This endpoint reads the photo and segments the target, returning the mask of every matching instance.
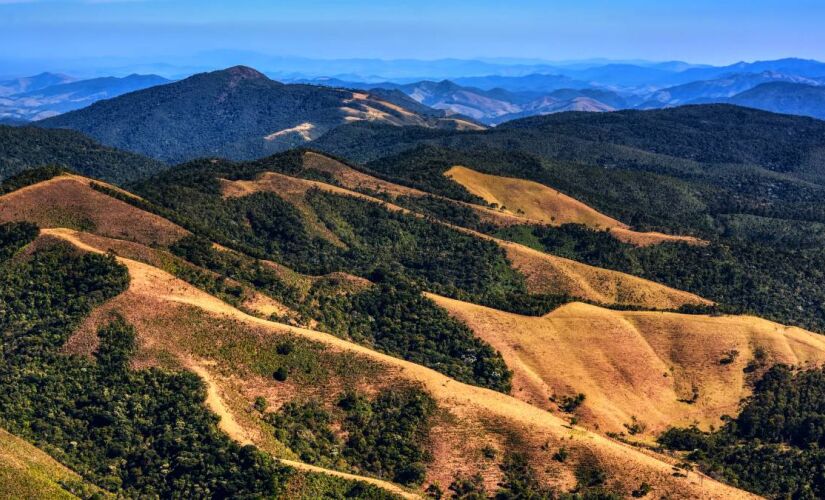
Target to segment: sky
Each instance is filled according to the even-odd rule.
[[[743,60],[764,60],[790,56],[825,60],[825,0],[692,0],[688,1],[644,0],[415,0],[313,0],[285,1],[239,0],[222,2],[201,0],[0,0],[0,60],[64,60],[115,58],[156,62],[216,50],[245,50],[269,55],[326,58],[438,59],[443,58],[537,58],[553,61],[594,58],[664,60],[682,60],[695,63],[726,64]]]

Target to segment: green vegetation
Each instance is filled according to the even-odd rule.
[[[707,433],[694,427],[669,429],[658,440],[666,448],[690,452],[688,458],[699,463],[702,469],[710,475],[751,491],[774,498],[822,498],[825,493],[825,457],[822,450],[825,438],[825,371],[819,369],[796,371],[786,366],[778,365],[769,369],[755,385],[753,395],[744,401],[740,414],[736,418],[724,417],[725,424],[718,431]]]
[[[46,165],[55,165],[72,170],[84,175],[117,183],[130,182],[156,173],[166,168],[162,163],[131,153],[104,146],[78,132],[67,130],[50,130],[32,126],[14,127],[0,125],[0,181],[29,169]]]
[[[37,226],[24,222],[22,223],[12,223],[0,225],[0,262],[5,261],[26,245],[35,239],[39,232]]]
[[[574,491],[568,493],[558,492],[553,489],[542,486],[537,477],[534,469],[525,455],[518,452],[509,452],[499,466],[504,476],[495,494],[489,494],[484,487],[483,478],[479,475],[459,477],[449,486],[450,498],[465,500],[484,500],[489,498],[497,500],[518,500],[522,499],[539,500],[617,500],[623,497],[604,488],[606,477],[605,473],[590,457],[577,465],[575,473],[578,482]],[[434,498],[440,498],[439,494]]]
[[[113,317],[98,333],[100,343],[93,360],[59,353],[61,346],[92,308],[124,290],[129,280],[125,270],[110,256],[79,254],[61,244],[37,251],[27,258],[9,259],[14,251],[35,237],[36,229],[27,224],[0,225],[2,261],[0,265],[0,388],[0,426],[30,441],[95,484],[107,490],[127,496],[186,496],[207,497],[276,496],[296,473],[278,465],[251,446],[239,446],[217,430],[217,418],[204,408],[205,388],[201,379],[187,372],[173,373],[153,369],[134,371],[127,365],[135,347],[134,330],[119,317]],[[331,481],[336,491],[374,491],[369,487]],[[325,483],[314,480],[316,489]]]
[[[500,355],[488,345],[475,337],[472,331],[421,294],[421,289],[406,282],[403,276],[379,270],[370,276],[377,284],[364,290],[342,293],[339,286],[324,279],[316,281],[304,298],[296,289],[285,284],[273,270],[253,260],[237,254],[215,250],[208,241],[194,237],[188,237],[173,245],[172,251],[195,264],[250,285],[300,312],[303,320],[312,319],[318,322],[317,328],[405,359],[430,367],[461,381],[508,392],[511,375]],[[204,278],[200,280],[195,276],[181,276],[186,280],[231,302],[240,297],[240,292],[226,294],[226,283],[200,271]],[[238,289],[230,286],[229,291]]]
[[[40,167],[27,169],[6,178],[0,184],[0,195],[9,193],[30,185],[45,181],[69,171],[63,167],[51,166]]]
[[[381,391],[373,400],[354,392],[347,392],[341,398],[333,411],[326,410],[316,401],[287,403],[278,412],[267,414],[265,418],[274,428],[276,438],[285,443],[305,462],[376,476],[409,485],[420,484],[424,479],[427,462],[431,460],[427,450],[430,421],[436,410],[435,403],[427,393],[416,387],[399,387]],[[331,430],[332,423],[337,423],[346,434],[346,439],[342,439]]]
[[[376,274],[371,277],[379,283],[375,286],[355,294],[322,293],[317,295],[315,316],[323,329],[390,354],[433,368],[457,380],[509,393],[511,374],[500,355],[487,344],[475,337],[471,330],[421,294],[421,289],[406,284],[400,279],[384,274]]]
[[[509,228],[498,233],[502,237],[537,242],[544,251],[597,266],[633,274],[691,292],[718,302],[724,312],[754,314],[783,323],[792,324],[819,331],[825,331],[825,290],[820,286],[825,276],[820,262],[825,258],[825,250],[819,240],[788,231],[784,237],[789,244],[764,243],[758,235],[753,237],[739,236],[713,242],[706,246],[693,246],[676,243],[666,243],[642,248],[620,242],[604,231],[595,231],[580,225],[569,224],[558,227],[531,227],[525,238],[524,228]]]
[[[383,121],[400,124],[440,125],[437,118],[411,112],[401,112],[371,97],[365,100],[353,102],[351,91],[314,85],[284,84],[269,79],[252,68],[237,66],[223,70],[197,74],[182,80],[129,93],[114,98],[99,101],[85,108],[41,120],[39,126],[78,130],[104,143],[172,163],[210,156],[238,159],[253,159],[304,144],[305,140],[296,132],[273,137],[276,132],[294,127],[299,123],[311,123],[314,127],[311,134],[316,135],[347,122],[347,113],[340,108],[362,110],[368,106],[393,117]]]
[[[398,500],[398,496],[371,484],[360,481],[353,481],[322,473],[303,473],[292,475],[283,492],[283,498],[306,500],[316,500],[320,498],[339,499],[380,500]]]

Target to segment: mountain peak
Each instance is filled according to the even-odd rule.
[[[251,79],[269,79],[264,74],[251,67],[241,65],[237,65],[220,71],[238,80]]]

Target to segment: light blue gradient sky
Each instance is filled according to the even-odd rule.
[[[217,49],[241,49],[276,55],[322,58],[372,58],[519,57],[561,60],[600,57],[619,59],[680,60],[717,64],[792,56],[825,60],[825,0],[703,0],[681,1],[627,0],[566,0],[560,1],[494,0],[357,0],[245,1],[223,2],[187,0],[0,0],[0,59],[41,58],[137,57],[155,60]]]

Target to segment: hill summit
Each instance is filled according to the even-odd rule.
[[[199,157],[220,156],[235,159],[255,158],[303,144],[342,124],[363,121],[402,126],[407,125],[454,128],[477,127],[471,123],[460,119],[420,113],[391,98],[379,97],[368,92],[308,85],[285,84],[274,81],[251,67],[235,66],[223,70],[197,74],[178,82],[146,89],[96,103],[86,108],[41,121],[44,127],[74,129],[85,133],[105,144],[143,154],[168,162],[178,162]]]

